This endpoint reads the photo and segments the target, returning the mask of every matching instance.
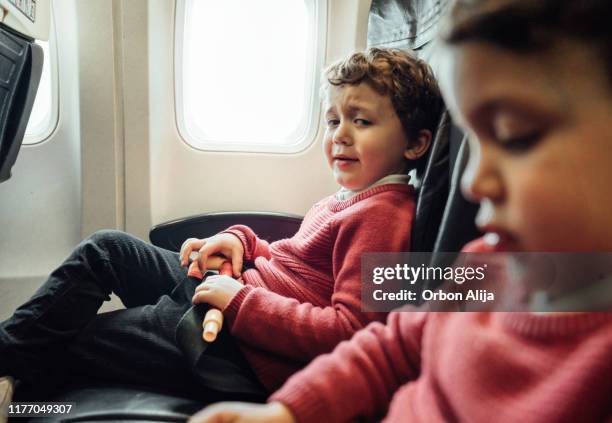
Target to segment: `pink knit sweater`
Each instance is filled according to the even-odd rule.
[[[332,351],[335,346],[372,321],[384,321],[386,315],[382,313],[365,313],[361,311],[361,275],[360,256],[365,252],[409,251],[410,233],[414,212],[414,195],[412,186],[404,184],[389,184],[371,188],[347,200],[336,200],[332,195],[314,205],[305,217],[299,230],[293,237],[269,244],[259,238],[246,226],[233,226],[226,231],[239,237],[245,249],[245,260],[253,262],[255,268],[244,272],[242,278],[246,286],[232,300],[223,311],[232,335],[238,340],[243,352],[264,386],[271,390],[277,389],[290,376],[318,355]]]
[[[396,312],[390,314],[386,324],[373,323],[349,341],[341,343],[333,353],[318,358],[307,368],[293,376],[269,401],[281,401],[290,408],[300,423],[343,422],[358,416],[386,416],[384,422],[447,422],[458,421],[481,422],[612,422],[612,313],[536,315],[525,313],[438,313]]]

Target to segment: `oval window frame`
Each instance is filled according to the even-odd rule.
[[[222,140],[201,139],[189,131],[189,125],[186,121],[183,94],[183,63],[185,27],[187,23],[188,2],[198,0],[177,0],[175,11],[174,68],[174,91],[175,123],[180,139],[192,148],[202,151],[253,153],[295,154],[303,151],[313,144],[319,131],[320,122],[321,106],[319,95],[320,75],[324,64],[325,54],[325,44],[327,33],[327,0],[304,0],[309,14],[309,24],[315,26],[311,47],[312,51],[309,60],[307,74],[314,75],[305,85],[306,113],[306,118],[301,120],[306,122],[302,130],[291,134],[295,141],[291,143],[252,143],[230,142]]]

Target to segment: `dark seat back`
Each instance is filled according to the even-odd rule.
[[[437,129],[430,149],[429,158],[423,174],[418,192],[415,219],[413,224],[411,240],[411,251],[432,251],[437,237],[439,222],[441,221],[449,189],[449,180],[450,176],[449,167],[450,135],[451,123],[448,112],[444,112]]]
[[[33,106],[42,71],[44,54],[41,47],[34,43],[33,39],[28,38],[0,23],[0,183],[9,179],[11,175],[11,170],[17,158]]]

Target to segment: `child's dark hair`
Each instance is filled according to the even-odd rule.
[[[423,61],[405,51],[398,49],[369,48],[364,52],[357,52],[348,57],[333,64],[325,70],[324,77],[328,84],[335,86],[340,86],[345,84],[356,85],[363,82],[368,84],[381,95],[389,95],[395,111],[409,140],[413,140],[423,128],[434,134],[443,109],[443,102],[437,82],[430,67]],[[420,158],[411,162],[409,167],[416,169],[419,173],[426,164],[428,153]]]
[[[448,44],[456,44],[468,40],[489,42],[498,46],[519,52],[531,52],[544,50],[554,44],[554,38],[560,36],[584,40],[600,51],[601,56],[607,67],[608,71],[612,70],[612,3],[608,0],[456,0],[450,12],[443,38]]]

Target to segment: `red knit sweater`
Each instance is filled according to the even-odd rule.
[[[414,212],[414,192],[411,186],[403,184],[389,184],[372,188],[356,195],[350,199],[340,201],[331,196],[314,205],[305,217],[299,230],[293,237],[269,244],[259,238],[246,226],[233,226],[226,231],[239,237],[243,243],[246,261],[252,261],[255,268],[244,272],[242,278],[246,286],[231,301],[223,311],[231,334],[237,339],[244,354],[262,383],[271,391],[278,388],[290,376],[318,355],[331,351],[340,341],[348,339],[372,320],[384,321],[386,315],[382,313],[365,313],[361,311],[361,253],[368,252],[408,251],[410,244],[410,233]]]
[[[386,324],[373,323],[349,341],[341,343],[333,353],[318,358],[304,370],[293,376],[269,401],[281,401],[290,408],[300,423],[343,422],[358,416],[386,415],[385,422],[441,422],[458,421],[481,422],[569,422],[612,421],[612,313],[536,315],[525,313],[435,313],[398,312],[390,314]]]

